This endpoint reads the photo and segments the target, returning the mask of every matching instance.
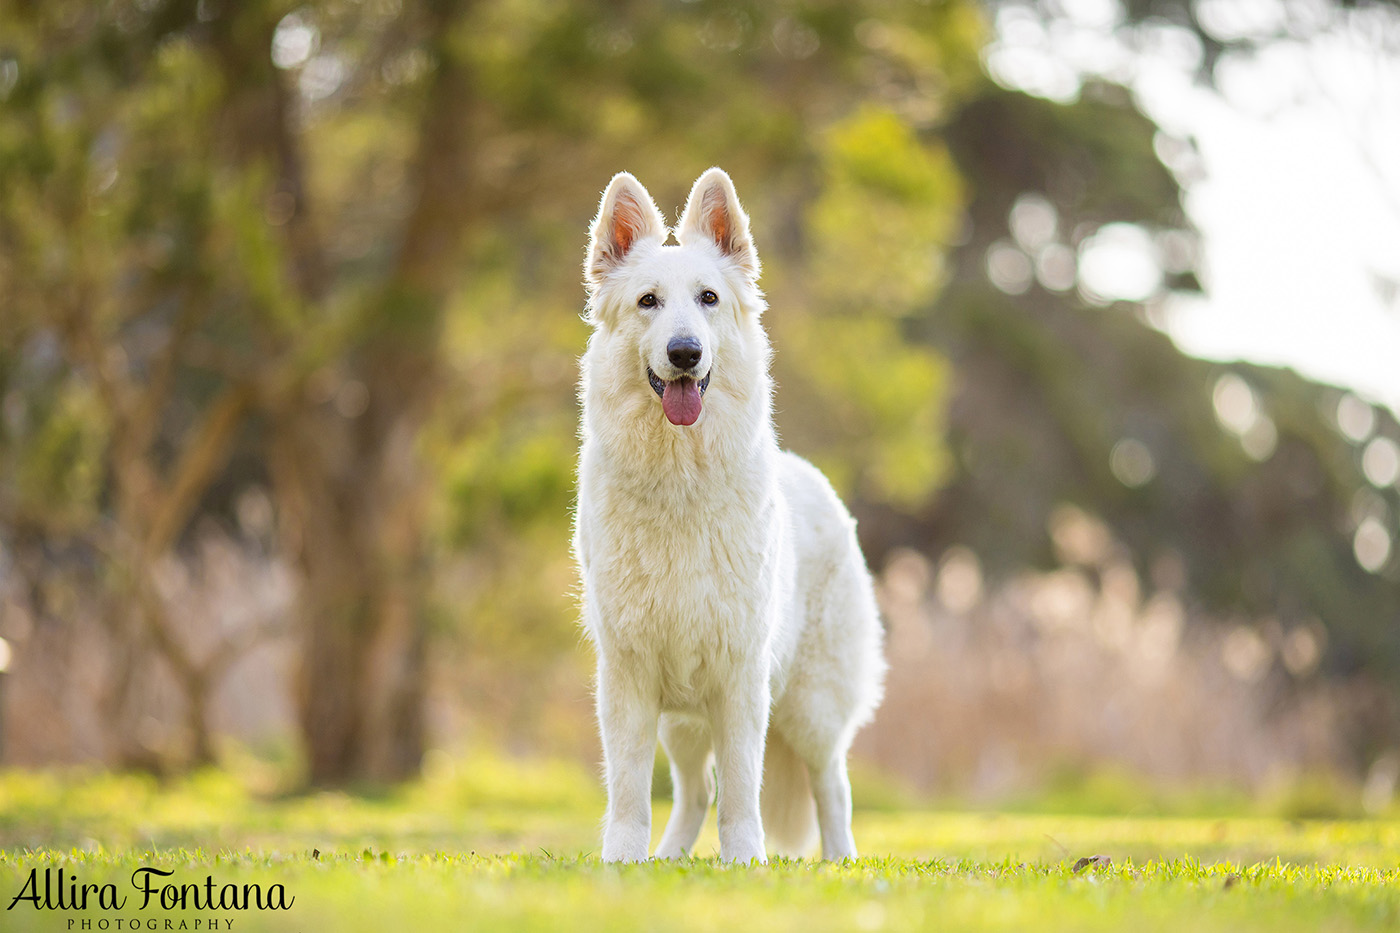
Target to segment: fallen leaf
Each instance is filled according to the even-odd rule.
[[[1073,868],[1073,873],[1079,873],[1087,868],[1102,869],[1111,867],[1113,863],[1111,857],[1104,855],[1092,855],[1094,856],[1082,857],[1076,862]]]

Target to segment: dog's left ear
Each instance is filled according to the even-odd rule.
[[[732,181],[724,171],[716,167],[708,170],[698,178],[692,189],[678,227],[677,238],[682,245],[707,240],[715,244],[723,254],[733,260],[752,282],[758,279],[760,266],[750,233],[749,220],[738,199]]]

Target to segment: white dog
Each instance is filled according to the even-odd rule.
[[[711,801],[717,771],[720,848],[724,860],[765,861],[765,828],[776,852],[802,855],[819,825],[823,857],[855,857],[846,756],[854,734],[880,703],[883,677],[882,637],[873,590],[848,513],[819,470],[778,446],[771,416],[770,348],[759,318],[765,308],[748,220],[724,171],[711,168],[696,181],[676,232],[679,246],[664,245],[669,233],[649,193],[628,173],[612,178],[593,224],[585,270],[592,332],[581,366],[582,440],[574,547],[583,577],[583,623],[597,650],[597,710],[603,743],[608,801],[601,854],[606,862],[646,860],[651,830],[650,784],[657,735],[671,762],[675,806],[655,855],[683,857],[695,843]]]

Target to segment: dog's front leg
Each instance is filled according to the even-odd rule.
[[[760,792],[769,706],[769,681],[767,669],[753,664],[754,669],[736,672],[725,694],[717,699],[712,719],[718,779],[718,824],[721,858],[727,861],[766,863],[765,843],[760,811]]]
[[[602,856],[606,862],[633,862],[647,860],[651,825],[651,783],[657,738],[658,702],[655,691],[645,689],[642,678],[633,671],[599,663],[597,706],[604,754],[608,801],[604,829]]]

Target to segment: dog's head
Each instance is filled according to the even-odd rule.
[[[759,264],[749,231],[749,223],[727,174],[713,167],[696,180],[676,231],[678,246],[664,245],[670,232],[648,191],[629,173],[616,174],[604,193],[592,229],[585,274],[589,294],[588,319],[596,329],[595,338],[608,344],[609,355],[622,353],[623,379],[635,379],[636,390],[655,393],[663,416],[673,425],[692,426],[701,416],[707,391],[715,378],[723,378],[725,360],[734,358],[740,341],[763,305],[757,286]],[[625,359],[634,350],[635,360]]]

